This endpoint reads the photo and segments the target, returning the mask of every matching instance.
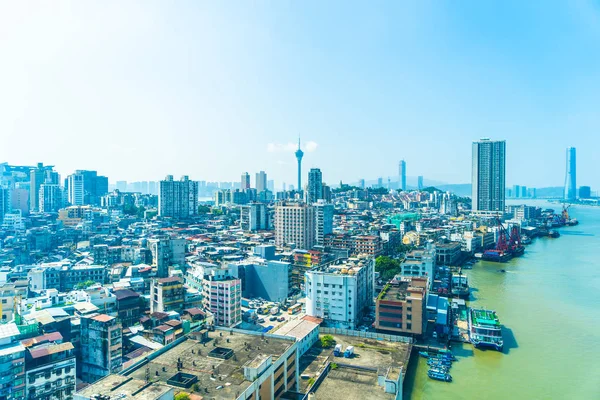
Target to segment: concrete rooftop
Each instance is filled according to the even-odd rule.
[[[198,377],[199,394],[205,398],[224,399],[234,399],[252,383],[244,378],[244,364],[254,359],[258,354],[271,355],[274,362],[294,343],[294,339],[275,338],[261,335],[253,335],[234,331],[231,335],[229,330],[217,330],[208,334],[208,340],[203,343],[190,338],[170,349],[145,365],[128,375],[140,380],[145,380],[146,368],[149,368],[150,380],[166,384],[167,380],[178,372],[177,365],[179,359],[183,365],[181,372]],[[212,358],[208,354],[217,347],[233,350],[233,356],[228,359]],[[191,393],[191,389],[182,389]]]

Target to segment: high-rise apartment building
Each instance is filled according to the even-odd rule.
[[[418,176],[417,185],[417,187],[419,191],[423,189],[424,187],[423,180],[423,176]]]
[[[82,371],[82,380],[88,383],[92,383],[107,375],[121,371],[123,363],[122,358],[122,327],[117,318],[103,314],[93,314],[81,318],[81,349]]]
[[[256,173],[256,187],[257,193],[260,193],[266,190],[267,190],[267,176],[265,172],[263,171],[259,171],[261,172]]]
[[[256,231],[269,229],[269,226],[267,205],[263,203],[252,203],[240,207],[240,226],[243,231]]]
[[[565,180],[564,199],[571,201],[576,200],[577,196],[576,175],[576,147],[569,147],[566,151],[566,175]]]
[[[491,211],[504,212],[505,206],[505,150],[506,146],[505,141],[495,141],[488,139],[482,139],[472,144],[472,211]]]
[[[187,218],[196,215],[198,211],[198,182],[189,180],[188,176],[183,176],[180,181],[174,181],[172,175],[168,175],[165,180],[160,181],[158,208],[158,215],[162,217],[181,218]]]
[[[312,204],[316,202],[321,198],[322,200],[323,190],[322,174],[320,168],[312,168],[309,172],[308,179],[308,183],[307,190],[305,196],[307,204]]]
[[[57,172],[53,171],[53,166],[44,166],[43,163],[38,163],[37,167],[30,169],[30,209],[33,211],[39,211],[39,194],[40,186],[45,183],[55,184],[59,184],[59,180],[60,178]]]
[[[81,174],[76,172],[76,173],[68,176],[67,180],[68,198],[69,205],[78,206],[84,205],[84,176]]]
[[[282,246],[294,243],[295,247],[301,249],[311,249],[315,243],[315,212],[313,207],[304,203],[287,203],[283,202],[275,206],[275,242],[277,246]]]
[[[204,308],[213,314],[216,325],[231,327],[241,323],[241,314],[242,280],[236,277],[237,266],[221,267],[214,264],[206,263],[193,264],[187,269],[185,280],[188,287],[198,290],[202,292]]]
[[[154,279],[151,281],[150,298],[150,313],[175,311],[179,312],[183,311],[185,294],[183,286],[183,280],[179,277],[174,276],[166,278]]]
[[[12,211],[11,190],[10,188],[0,186],[0,222],[2,222],[4,218],[4,216]]]
[[[250,175],[246,172],[241,175],[241,184],[240,188],[242,191],[248,189],[250,189],[251,185],[250,184]]]
[[[315,245],[324,245],[325,241],[325,236],[333,233],[333,221],[334,207],[332,204],[328,204],[321,200],[314,204],[315,214]]]
[[[63,192],[61,187],[57,184],[46,184],[48,183],[40,185],[38,206],[40,212],[56,212],[63,207]]]
[[[405,160],[401,160],[399,163],[399,189],[403,191],[407,190],[406,189],[406,164]]]

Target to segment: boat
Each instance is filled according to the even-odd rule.
[[[498,269],[500,270],[496,270],[501,273],[506,273],[506,270],[504,269]]]
[[[432,371],[442,373],[449,373],[449,367],[443,366],[430,366],[428,371]]]
[[[446,382],[451,382],[452,378],[450,374],[433,370],[429,370],[428,373],[429,378]]]
[[[436,367],[449,369],[452,365],[452,362],[437,361],[431,360],[427,363],[430,368],[434,368]]]
[[[556,238],[560,237],[560,233],[556,230],[551,230],[548,232],[548,236],[552,238]]]
[[[469,335],[471,343],[477,348],[492,348],[498,351],[503,351],[503,341],[501,327],[498,316],[495,311],[481,308],[471,308],[468,314],[468,319]]]
[[[422,357],[427,358],[431,356],[427,353],[429,352],[421,351],[418,354]]]
[[[532,243],[532,239],[528,236],[527,235],[523,235],[521,239],[521,243],[524,245],[527,245]]]

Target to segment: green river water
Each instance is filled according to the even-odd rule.
[[[473,290],[470,303],[496,310],[503,325],[504,353],[489,350],[476,350],[470,345],[453,344],[453,351],[460,361],[453,363],[451,371],[454,380],[451,384],[428,379],[426,360],[413,356],[405,381],[405,399],[600,399],[600,207],[574,206],[568,211],[581,222],[578,226],[562,228],[560,239],[539,238],[527,247],[525,255],[504,264],[479,262],[467,273]],[[560,205],[540,201],[527,204],[558,209]],[[507,273],[500,273],[497,269],[506,269]]]

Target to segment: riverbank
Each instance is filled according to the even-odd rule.
[[[597,306],[600,302],[600,248],[597,243],[600,232],[600,209],[596,207],[572,207],[570,214],[581,221],[581,225],[561,228],[561,239],[539,238],[528,246],[525,254],[502,265],[507,273],[498,273],[498,264],[481,261],[466,273],[474,290],[470,299],[470,305],[490,308],[497,311],[502,324],[505,343],[503,352],[475,350],[470,344],[453,344],[453,352],[460,360],[453,365],[452,374],[455,379],[451,384],[433,381],[428,378],[426,361],[413,356],[405,381],[405,399],[463,399],[472,398],[503,399],[508,397],[527,398],[600,398],[600,385],[597,378],[600,374],[600,365],[596,362],[600,356],[600,348],[596,346],[600,323],[600,310]],[[542,201],[526,202],[532,205],[560,210],[559,205]]]

